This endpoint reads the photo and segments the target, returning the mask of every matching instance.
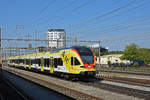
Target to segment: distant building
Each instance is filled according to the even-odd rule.
[[[95,44],[90,46],[94,52],[99,52],[99,44]],[[106,47],[101,47],[100,45],[100,50],[101,54],[103,52],[108,52],[108,48]]]
[[[121,63],[128,65],[130,64],[130,61],[128,60],[121,60],[120,57],[124,54],[111,54],[107,55],[101,56],[100,60],[100,64],[104,65],[108,65],[108,61],[112,62],[110,63],[113,64],[118,64],[119,65]],[[96,63],[99,64],[99,59],[97,56],[96,61]]]
[[[48,45],[49,48],[60,48],[65,47],[66,43],[65,39],[66,41],[66,34],[64,29],[48,29],[47,33],[46,31],[47,36],[47,40],[49,40]]]
[[[104,52],[108,52],[108,49],[103,47],[100,47],[100,52],[103,53]],[[99,47],[96,47],[91,49],[95,52],[99,52]]]

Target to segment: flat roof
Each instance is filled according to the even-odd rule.
[[[48,31],[66,31],[63,29],[48,29]]]

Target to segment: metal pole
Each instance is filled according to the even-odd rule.
[[[100,55],[101,51],[100,50],[101,50],[100,45],[100,39],[99,41],[99,67],[101,66],[100,62],[101,64],[100,60],[101,61]]]
[[[64,38],[64,45],[63,43],[65,49],[66,47],[66,32],[64,30],[64,35],[63,40]]]
[[[2,59],[2,55],[1,44],[1,26],[0,28],[0,61]]]
[[[77,42],[77,33],[75,33],[75,45],[77,46],[78,45]]]
[[[1,26],[0,28],[0,49],[1,47]]]
[[[36,54],[38,51],[38,41],[35,41],[35,42]],[[38,40],[38,32],[39,31],[35,30],[35,40]],[[48,42],[49,42],[49,41],[48,40]]]

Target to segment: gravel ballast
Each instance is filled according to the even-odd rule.
[[[83,85],[77,82],[73,82],[64,80],[57,78],[46,75],[44,75],[36,73],[23,70],[12,68],[6,67],[6,66],[2,68],[5,70],[13,70],[19,73],[16,73],[16,74],[20,73],[29,75],[29,76],[42,80],[47,81],[47,82],[62,86],[69,88],[73,90],[76,90],[87,94],[92,96],[100,98],[104,100],[145,100],[143,99],[134,97],[121,94],[116,93],[101,89],[91,86],[89,86]],[[31,79],[31,81],[33,81],[37,83],[38,84],[44,85],[44,84],[40,83],[42,82],[35,81]],[[66,93],[68,92],[66,90],[65,95],[67,95]],[[46,83],[45,86],[46,87],[49,87],[47,86],[46,85]],[[25,76],[24,78],[26,78]]]

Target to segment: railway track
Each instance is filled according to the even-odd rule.
[[[150,94],[150,92],[142,90],[134,89],[125,87],[119,86],[108,84],[101,82],[104,81],[98,78],[93,79],[95,80],[92,79],[92,80],[81,81],[78,83],[82,84],[95,87],[106,90],[117,93],[121,94],[125,94],[129,96],[135,96],[133,97],[143,98],[145,100],[149,100]]]
[[[20,71],[16,71],[12,69],[6,68],[5,66],[4,70],[5,70],[16,75],[20,75],[19,76],[31,81],[35,83],[46,87],[58,92],[70,97],[74,99],[83,100],[101,100],[103,99],[87,94],[76,90],[60,85],[56,84],[40,78],[34,77],[34,76],[22,73]]]
[[[122,73],[126,74],[137,75],[150,76],[150,73],[146,72],[136,72],[126,71],[122,71],[110,70],[97,70],[97,72],[103,72],[116,73]]]
[[[150,80],[142,79],[133,78],[123,77],[115,77],[117,76],[113,77],[115,76],[104,75],[106,76],[102,75],[96,75],[96,79],[97,78],[108,81],[122,83],[133,85],[139,86],[148,87],[150,88]]]
[[[12,70],[15,68],[9,69],[10,68],[6,69],[8,68],[4,69],[10,70],[8,71],[17,75],[18,74],[27,79],[34,81],[35,83],[37,82],[44,86],[59,92],[65,95],[70,96],[75,99],[84,100],[82,99],[87,100],[102,100],[101,98],[97,97],[84,93],[83,92],[68,88],[68,87],[61,86],[47,81],[48,80],[44,80],[40,78],[34,78],[36,77],[29,75],[31,74],[25,74],[19,71]],[[149,100],[150,92],[142,90],[135,89],[119,86],[117,86],[109,84],[102,83],[102,81],[105,81],[103,80],[98,78],[94,78],[96,79],[81,81],[76,81],[77,83],[87,86],[92,87],[90,86],[104,90],[110,91],[112,92],[129,96],[133,96],[141,99]]]

